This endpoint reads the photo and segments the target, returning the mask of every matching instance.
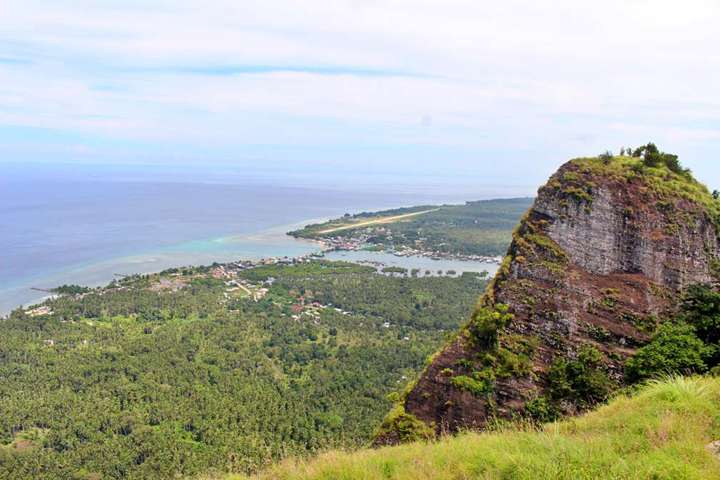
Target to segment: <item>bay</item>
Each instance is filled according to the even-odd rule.
[[[177,266],[278,256],[297,256],[319,250],[317,244],[290,238],[285,232],[304,224],[352,213],[428,203],[456,203],[468,199],[455,195],[383,186],[383,192],[366,186],[353,189],[307,187],[284,184],[235,183],[231,184],[194,182],[187,179],[177,182],[118,180],[101,176],[88,179],[72,177],[50,178],[46,175],[16,175],[0,181],[0,314],[41,300],[45,294],[31,288],[47,289],[70,283],[93,286],[108,284],[116,275],[154,272]]]

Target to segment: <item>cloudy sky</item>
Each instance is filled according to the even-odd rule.
[[[674,152],[707,183],[714,187],[720,174],[720,11],[719,1],[611,0],[607,1],[457,0],[260,0],[170,1],[0,0],[0,162],[113,163],[195,165],[217,168],[228,165],[251,172],[333,172],[348,175],[408,174],[418,178],[461,178],[469,182],[537,184],[567,158],[653,141],[665,150]]]

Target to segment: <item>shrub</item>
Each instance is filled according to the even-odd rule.
[[[513,316],[509,311],[509,306],[502,304],[497,304],[492,307],[482,306],[478,307],[474,313],[469,326],[469,330],[473,341],[483,348],[495,350],[498,345],[498,331],[503,328],[512,320]]]
[[[664,166],[674,173],[682,175],[688,175],[690,172],[682,167],[678,159],[678,156],[670,153],[661,152],[654,143],[648,143],[648,144],[635,149],[632,154],[633,157],[642,157],[643,159],[642,164],[647,167],[655,167]]]
[[[650,167],[656,167],[660,165],[661,161],[660,152],[654,143],[649,143],[645,146],[640,148],[643,154],[643,162],[645,166]]]
[[[413,442],[423,440],[429,440],[435,437],[435,433],[433,429],[413,415],[406,412],[402,405],[397,405],[387,416],[376,433],[376,437],[383,436],[388,436],[395,437],[400,443]]]
[[[537,422],[542,423],[554,421],[559,417],[559,412],[546,397],[537,397],[525,403],[525,412],[526,416]]]
[[[669,373],[681,373],[704,372],[707,367],[704,359],[711,354],[713,349],[705,345],[696,335],[693,327],[685,323],[665,323],[660,327],[650,343],[640,349],[635,356],[628,360],[626,364],[625,373],[628,380],[632,382]]]
[[[492,393],[494,381],[493,380],[491,371],[483,371],[479,372],[475,372],[472,376],[461,375],[452,378],[452,383],[456,388],[467,391],[476,396],[484,396]]]
[[[695,332],[699,339],[706,343],[713,344],[720,342],[720,293],[707,285],[698,284],[689,287],[685,294],[682,305],[682,317],[685,322],[691,325],[695,328]]]
[[[669,169],[675,173],[681,174],[685,173],[678,159],[677,155],[663,153],[662,158],[665,164]]]
[[[495,364],[495,371],[498,377],[522,376],[530,374],[532,370],[532,363],[530,357],[523,353],[516,353],[506,348],[499,348],[497,352],[497,356]]]
[[[605,370],[602,354],[592,346],[586,345],[581,348],[576,359],[560,358],[554,361],[548,374],[548,390],[553,400],[561,400],[565,399],[575,401],[583,405],[590,405],[606,399],[613,387],[613,383],[609,378]]]

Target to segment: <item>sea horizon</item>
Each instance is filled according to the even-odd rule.
[[[230,178],[227,183],[208,182],[206,178],[181,176],[172,181],[155,181],[156,177],[135,178],[107,176],[108,172],[87,172],[81,168],[71,174],[55,177],[52,170],[16,168],[0,180],[0,226],[4,233],[0,241],[0,315],[5,315],[16,308],[37,303],[49,295],[31,288],[47,290],[63,284],[77,284],[94,287],[108,284],[117,275],[154,273],[174,267],[273,257],[296,257],[319,250],[317,244],[287,236],[286,232],[305,225],[352,213],[427,204],[444,204],[503,197],[523,196],[520,190],[517,195],[480,191],[471,196],[466,189],[423,188],[419,183],[410,188],[396,188],[357,186],[353,189],[325,186],[292,185],[292,180],[279,178],[276,186]]]

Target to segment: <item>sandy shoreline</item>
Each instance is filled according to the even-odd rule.
[[[320,246],[315,242],[289,236],[285,233],[298,227],[326,219],[309,219],[274,227],[253,233],[225,236],[185,242],[160,249],[132,255],[91,261],[69,266],[62,270],[22,280],[11,286],[0,289],[0,316],[5,316],[18,307],[25,307],[39,303],[48,297],[47,293],[32,290],[33,287],[47,289],[53,288],[63,284],[76,284],[92,287],[108,285],[117,275],[147,274],[160,272],[169,268],[196,265],[207,265],[216,262],[227,262],[237,260],[254,260],[262,258],[283,256],[294,257],[320,250]]]
[[[142,253],[106,259],[101,259],[68,266],[61,270],[23,280],[12,286],[0,289],[0,317],[5,316],[18,307],[25,308],[42,302],[48,297],[48,293],[31,290],[34,288],[50,289],[65,284],[74,284],[91,287],[105,286],[118,276],[157,273],[170,268],[189,266],[209,265],[215,262],[224,263],[241,260],[259,260],[263,258],[299,257],[324,250],[325,243],[319,240],[298,238],[286,234],[310,224],[318,224],[331,220],[328,218],[311,218],[289,224],[275,226],[258,232],[189,241]],[[410,257],[398,257],[387,262],[392,265]],[[462,260],[447,258],[444,262],[463,262]],[[432,268],[437,268],[440,264],[432,263]],[[447,268],[453,268],[458,263],[453,263]],[[421,264],[423,268],[430,268],[430,265]]]

